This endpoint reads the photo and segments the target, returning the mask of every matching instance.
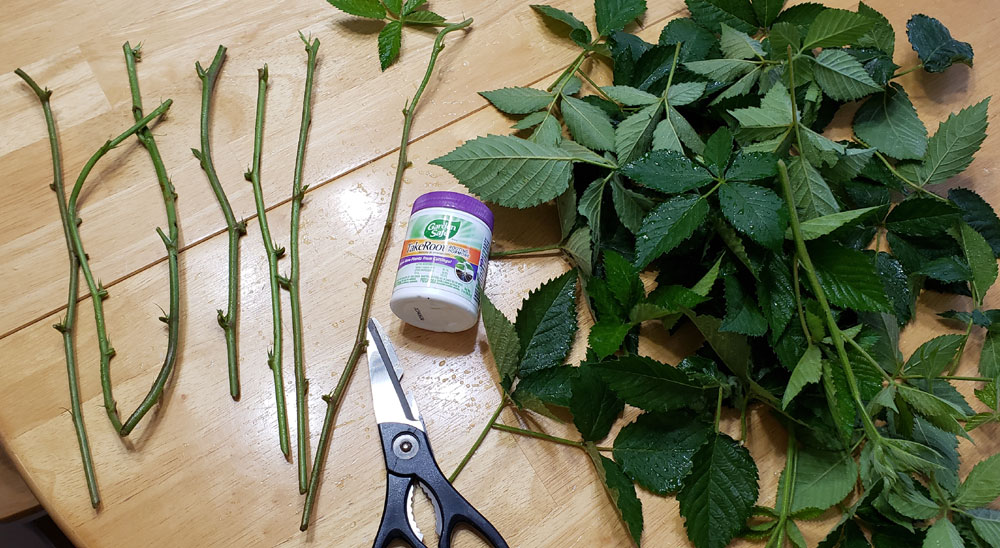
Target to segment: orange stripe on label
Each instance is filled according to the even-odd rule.
[[[411,239],[403,241],[402,252],[400,258],[401,259],[411,256],[422,255],[432,255],[450,257],[460,257],[473,264],[478,264],[481,257],[481,250],[477,248],[454,242],[448,241],[438,241],[426,239]]]

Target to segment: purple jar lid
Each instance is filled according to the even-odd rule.
[[[485,222],[492,233],[494,222],[493,213],[486,204],[471,196],[459,193],[447,191],[435,191],[421,195],[416,199],[412,208],[411,214],[423,209],[434,207],[444,207],[456,209],[473,215]]]

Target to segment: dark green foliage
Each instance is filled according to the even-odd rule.
[[[679,494],[680,512],[684,518],[689,537],[696,546],[708,548],[720,548],[727,545],[749,515],[758,494],[757,469],[754,461],[747,450],[727,435],[715,433],[693,457],[694,465]]]
[[[907,35],[914,49],[918,54],[925,70],[929,72],[942,72],[956,62],[964,63],[972,67],[973,61],[973,50],[971,44],[953,39],[948,29],[936,19],[922,14],[912,16],[907,25]]]
[[[657,494],[663,494],[679,491],[683,480],[693,467],[695,454],[705,442],[711,430],[709,425],[699,421],[687,413],[676,412],[669,414],[645,413],[634,422],[624,427],[615,439],[614,458],[635,481],[645,488]]]
[[[505,88],[482,93],[498,109],[517,118],[518,135],[474,138],[436,161],[475,194],[501,206],[522,208],[556,200],[565,252],[581,267],[534,290],[512,324],[487,301],[482,314],[503,386],[520,408],[565,421],[566,407],[631,541],[641,541],[642,515],[634,483],[658,495],[676,492],[689,538],[697,548],[722,548],[738,534],[780,545],[803,545],[797,523],[838,507],[844,517],[819,546],[853,548],[872,546],[920,546],[923,541],[985,547],[1000,536],[1000,515],[984,509],[1000,492],[1000,460],[987,460],[974,469],[973,481],[960,482],[957,439],[980,426],[999,421],[1000,312],[986,309],[984,297],[997,278],[1000,220],[990,205],[972,190],[953,187],[945,198],[932,189],[968,169],[987,134],[987,99],[947,117],[931,136],[896,76],[903,72],[893,61],[896,33],[883,14],[862,2],[854,12],[807,2],[785,9],[781,0],[686,0],[691,16],[671,19],[653,45],[623,30],[646,9],[639,0],[597,0],[595,31],[570,14],[548,6],[532,6],[582,48],[579,55],[549,89]],[[774,508],[757,508],[757,465],[722,419],[755,407],[766,407],[793,439]],[[904,360],[899,349],[899,330],[914,318],[916,302],[925,288],[971,297],[969,305],[941,315],[958,332],[931,338]],[[971,63],[971,50],[934,19],[915,15],[907,30],[926,70],[939,71],[956,62]],[[705,342],[675,366],[644,356],[648,334],[664,329],[672,334],[698,331]],[[590,328],[586,360],[577,367],[563,364],[575,332],[574,287],[580,276]],[[605,55],[612,65],[613,83],[580,98],[580,86],[570,79],[589,55]],[[988,382],[952,375],[975,330],[986,330],[978,371]],[[831,141],[823,132],[844,104],[858,102],[851,141]],[[627,404],[643,412],[613,439],[613,462],[598,452]],[[952,382],[976,382],[977,409],[972,409]]]
[[[514,324],[520,343],[520,361],[519,370],[524,374],[559,365],[565,359],[576,330],[575,313],[575,299],[576,273],[571,271],[545,284],[527,296]]]
[[[436,26],[443,26],[447,24],[445,18],[429,10],[420,9],[427,0],[410,0],[404,3],[398,0],[326,0],[334,7],[348,14],[369,19],[386,21],[377,37],[378,54],[381,68],[383,72],[398,59],[400,52],[403,26],[425,27],[429,25]]]
[[[581,47],[585,46],[591,42],[591,35],[590,31],[586,25],[570,13],[547,5],[531,5],[531,7],[544,16],[565,25],[570,29],[569,36],[574,42]]]
[[[585,441],[598,441],[607,436],[612,425],[623,409],[624,404],[607,385],[603,382],[597,369],[584,363],[579,367],[576,375],[572,378],[571,385],[570,410],[573,415],[573,421]]]

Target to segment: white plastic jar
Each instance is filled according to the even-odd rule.
[[[475,326],[478,322],[480,301],[485,282],[492,238],[493,214],[485,204],[473,197],[455,192],[437,191],[424,194],[414,202],[403,246],[390,305],[391,310],[406,323],[425,329],[441,332],[460,332]]]

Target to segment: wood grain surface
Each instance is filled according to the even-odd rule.
[[[377,27],[341,14],[321,0],[263,1],[61,1],[42,8],[30,0],[6,0],[0,22],[0,168],[6,187],[0,200],[0,403],[0,440],[36,494],[67,534],[80,546],[368,546],[382,511],[384,473],[366,375],[354,377],[341,408],[311,529],[300,534],[296,469],[279,452],[271,375],[266,364],[270,317],[267,271],[249,184],[241,179],[251,155],[256,68],[267,62],[271,71],[262,178],[272,232],[279,245],[288,240],[289,199],[305,61],[298,30],[322,40],[305,174],[309,187],[302,215],[302,294],[312,447],[326,407],[320,396],[334,386],[353,340],[365,276],[378,240],[393,174],[403,107],[424,69],[433,34],[405,31],[400,63],[381,74],[374,47]],[[52,327],[65,309],[66,257],[51,181],[51,166],[41,113],[33,94],[10,72],[19,65],[52,90],[69,182],[98,144],[132,124],[121,43],[144,43],[139,75],[147,106],[170,96],[175,106],[154,131],[180,198],[182,305],[180,356],[161,405],[124,441],[110,427],[102,407],[90,298],[80,300],[77,339],[81,395],[104,505],[90,508],[69,412],[62,344]],[[576,55],[570,42],[553,34],[525,2],[434,0],[431,8],[452,20],[474,16],[473,31],[451,34],[417,115],[401,206],[372,310],[391,334],[407,374],[404,384],[418,399],[438,461],[447,472],[457,465],[500,400],[482,327],[457,334],[430,333],[401,324],[388,310],[397,245],[414,199],[428,190],[461,190],[452,177],[427,162],[474,136],[509,132],[510,122],[474,92],[506,86],[546,84]],[[154,380],[166,338],[156,306],[167,302],[165,253],[153,229],[165,219],[149,159],[131,139],[97,166],[82,200],[83,234],[94,270],[109,288],[108,329],[118,355],[111,364],[116,397],[121,408],[133,408]],[[628,546],[625,534],[585,454],[575,449],[492,431],[455,486],[498,527],[513,547]],[[902,28],[911,13],[928,12],[977,49],[976,69],[959,66],[939,75],[913,73],[901,79],[931,132],[946,115],[1000,90],[1000,62],[990,56],[998,15],[992,0],[962,0],[945,5],[929,0],[872,0],[897,28],[897,64],[916,64]],[[197,146],[200,85],[193,62],[208,62],[220,42],[230,49],[216,94],[213,136],[216,165],[237,215],[251,220],[242,245],[240,355],[243,398],[235,403],[228,395],[225,348],[214,310],[226,306],[226,241],[222,216],[190,148]],[[568,269],[559,254],[492,262],[486,292],[509,315],[531,289]],[[554,207],[521,211],[496,208],[495,249],[549,244],[558,238]],[[784,431],[762,411],[753,414],[748,445],[760,467],[761,504],[771,504],[784,458]],[[675,501],[640,491],[646,517],[645,546],[689,546]],[[993,204],[1000,203],[995,174],[1000,165],[1000,140],[990,137],[970,168],[952,183],[975,188]],[[902,341],[904,355],[928,338],[949,330],[934,314],[966,303],[927,293]],[[689,329],[672,335],[649,328],[640,351],[673,363],[702,344]],[[681,0],[652,0],[636,31],[653,41],[666,20],[683,12]],[[1000,449],[997,425],[987,425],[962,444],[964,474],[975,460]],[[573,437],[572,427],[505,410],[502,421]],[[804,527],[811,546],[819,541],[837,517],[832,515]],[[559,0],[552,3],[593,21],[590,1]],[[961,370],[973,372],[982,339],[974,337]],[[581,358],[589,317],[583,314],[572,361]],[[290,352],[286,354],[286,394],[294,393]],[[458,548],[483,544],[465,532],[455,540]],[[833,6],[855,8],[853,1],[833,0]],[[736,417],[726,417],[726,429],[737,429]],[[608,76],[597,63],[588,70]],[[629,409],[618,426],[635,417]]]
[[[38,507],[39,503],[17,471],[6,452],[0,447],[0,522],[10,519],[14,519]]]

